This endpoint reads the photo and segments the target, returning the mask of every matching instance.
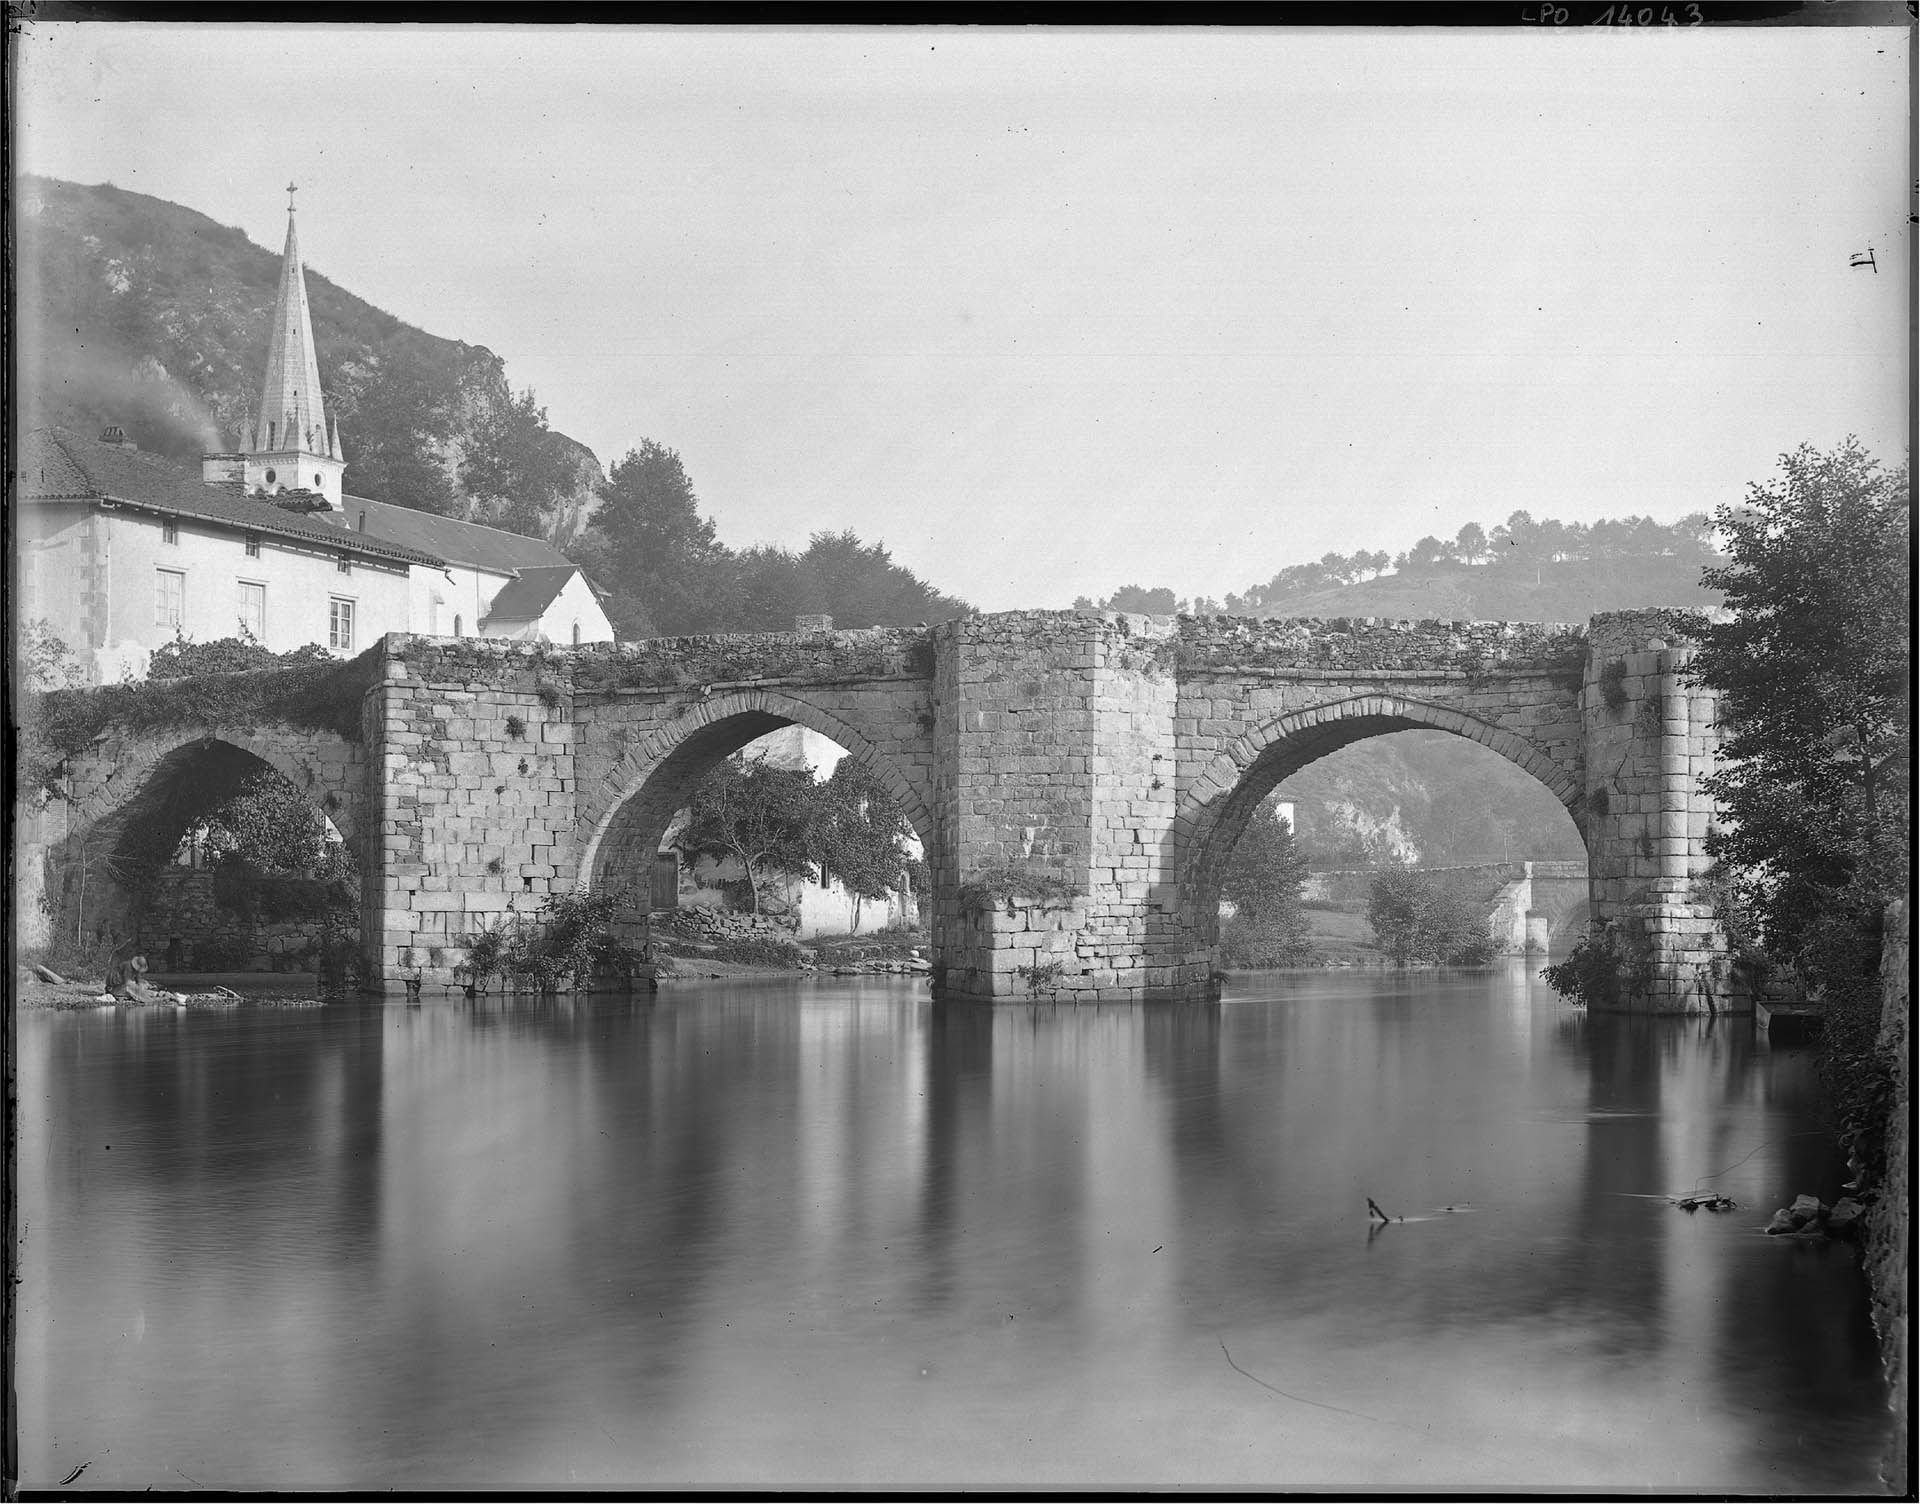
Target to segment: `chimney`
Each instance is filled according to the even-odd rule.
[[[135,451],[138,445],[128,438],[121,427],[116,424],[104,427],[100,435],[100,443]]]

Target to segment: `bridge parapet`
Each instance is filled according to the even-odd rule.
[[[931,680],[934,662],[933,629],[874,628],[647,639],[628,643],[587,645],[569,651],[576,694],[662,691],[698,685],[713,691],[815,684],[843,684],[895,679]]]
[[[1587,652],[1585,628],[1567,624],[1361,618],[1251,618],[1220,615],[1153,619],[1177,622],[1176,646],[1168,656],[1176,672],[1246,674],[1267,671],[1322,672],[1346,677],[1385,674],[1397,679],[1527,673],[1562,674],[1576,687]]]

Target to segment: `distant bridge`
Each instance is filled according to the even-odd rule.
[[[108,733],[68,763],[66,821],[24,827],[29,869],[47,848],[94,855],[88,881],[111,886],[133,847],[164,845],[182,813],[166,792],[188,767],[271,765],[329,813],[361,865],[364,964],[374,981],[452,980],[472,936],[557,890],[622,883],[644,893],[666,823],[717,761],[774,728],[797,723],[828,736],[876,772],[918,834],[929,862],[935,995],[955,999],[1024,998],[1040,978],[1054,994],[1093,1002],[1213,996],[1221,872],[1246,823],[1276,784],[1316,759],[1360,739],[1407,729],[1441,729],[1476,741],[1530,772],[1560,799],[1588,845],[1585,899],[1593,922],[1637,929],[1655,957],[1650,980],[1629,1005],[1654,1012],[1729,1006],[1712,918],[1691,895],[1713,809],[1700,784],[1715,749],[1711,700],[1681,677],[1688,647],[1669,612],[1602,614],[1583,628],[1508,623],[1145,617],[1109,612],[1021,612],[960,618],[935,628],[716,636],[570,648],[484,639],[390,635],[352,667],[366,679],[358,731],[208,724]],[[72,880],[51,904],[71,920]]]
[[[1589,879],[1587,863],[1576,861],[1504,861],[1506,862],[1417,867],[1417,872],[1454,881],[1487,905],[1493,934],[1503,953],[1562,950],[1586,932],[1589,916]],[[1380,869],[1319,869],[1309,872],[1303,892],[1310,899],[1346,899],[1364,902],[1370,883]]]

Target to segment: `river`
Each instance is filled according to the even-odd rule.
[[[917,981],[834,979],[681,985],[653,997],[20,1014],[18,1414],[23,1486],[118,1489],[540,1490],[603,1487],[1521,1489],[1872,1493],[1891,1425],[1856,1252],[1843,1245],[1762,1235],[1769,1212],[1803,1190],[1835,1199],[1843,1179],[1805,1051],[1769,1048],[1745,1019],[1630,1020],[1581,1014],[1515,963],[1495,972],[1294,974],[1237,980],[1219,1005],[936,1007]],[[1727,1191],[1737,1211],[1685,1213],[1659,1197],[1701,1187]],[[1404,1222],[1371,1223],[1367,1197]]]

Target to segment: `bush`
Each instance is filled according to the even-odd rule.
[[[1313,960],[1314,954],[1303,927],[1292,922],[1279,923],[1242,913],[1234,915],[1223,927],[1219,953],[1221,964],[1235,968],[1257,969],[1307,965]]]
[[[1653,979],[1653,948],[1643,928],[1633,919],[1611,921],[1599,934],[1582,938],[1563,961],[1544,967],[1540,975],[1565,999],[1577,1006],[1615,1009],[1627,998],[1645,993]]]
[[[1486,915],[1478,904],[1456,887],[1414,869],[1394,868],[1377,873],[1369,888],[1368,918],[1382,949],[1395,964],[1426,963],[1469,966],[1486,965],[1496,953]]]
[[[535,916],[518,918],[498,928],[473,934],[468,941],[469,958],[466,969],[475,985],[482,988],[491,977],[499,975],[543,993],[589,985],[598,972],[628,972],[637,957],[611,932],[613,914],[630,906],[631,900],[618,889],[550,893]]]
[[[785,969],[798,969],[802,961],[801,947],[797,942],[769,935],[723,939],[703,954],[714,960],[747,965],[768,966]]]

